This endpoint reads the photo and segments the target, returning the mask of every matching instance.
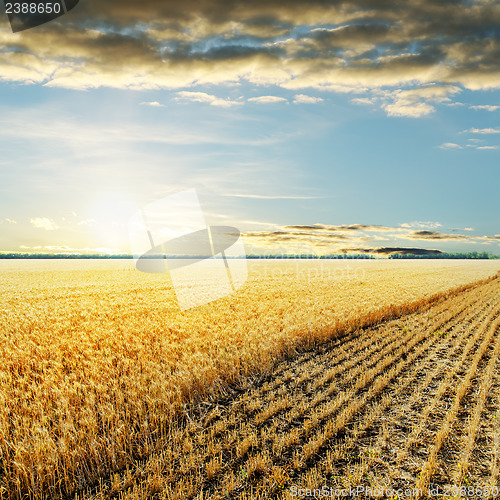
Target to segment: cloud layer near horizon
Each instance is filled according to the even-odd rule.
[[[257,231],[247,232],[243,235],[248,244],[286,253],[299,253],[305,251],[321,254],[352,253],[389,253],[405,252],[405,249],[400,247],[400,243],[404,240],[410,240],[423,242],[442,243],[459,241],[464,242],[489,244],[498,242],[500,235],[490,236],[477,236],[439,232],[432,229],[441,225],[438,223],[428,222],[402,223],[399,227],[391,227],[361,224],[341,225],[330,225],[320,224],[284,226],[272,231]],[[381,242],[392,242],[392,246],[380,246]],[[413,230],[424,227],[428,229]],[[354,245],[346,248],[346,244]],[[463,229],[468,231],[473,228]],[[440,253],[433,249],[434,253]]]
[[[214,85],[247,82],[254,85],[274,85],[295,91],[308,88],[345,92],[371,92],[386,87],[385,91],[377,96],[388,115],[421,116],[432,112],[434,103],[445,102],[462,87],[474,90],[500,87],[500,4],[490,0],[436,2],[425,0],[398,3],[385,0],[360,0],[331,3],[322,0],[298,1],[257,0],[243,3],[232,0],[173,1],[87,0],[67,15],[44,26],[14,35],[8,31],[7,22],[0,28],[0,79],[28,83],[40,83],[50,86],[84,89],[102,86],[133,89],[188,88],[206,84]]]

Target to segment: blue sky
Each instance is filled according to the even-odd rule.
[[[97,22],[98,4],[90,1],[55,22],[17,34],[10,33],[6,19],[0,29],[0,251],[128,252],[127,219],[144,204],[184,189],[196,188],[208,223],[234,225],[242,231],[249,251],[310,251],[329,253],[399,247],[500,253],[499,197],[500,103],[499,32],[488,25],[500,13],[493,2],[471,2],[437,14],[453,18],[449,28],[431,26],[432,3],[420,1],[396,23],[386,9],[375,10],[366,2],[350,2],[350,9],[338,12],[313,1],[307,11],[299,1],[284,13],[278,3],[258,3],[250,12],[230,11],[216,16],[215,2],[201,2],[195,19],[172,5],[168,22],[135,19],[134,4],[111,2]],[[144,3],[157,12],[166,7],[154,1]]]

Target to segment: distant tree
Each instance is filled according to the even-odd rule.
[[[486,252],[479,253],[476,251],[471,252],[463,253],[451,253],[429,254],[418,255],[406,254],[399,254],[397,253],[389,255],[389,259],[499,259],[500,256],[496,255]]]

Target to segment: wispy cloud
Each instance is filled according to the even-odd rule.
[[[302,225],[284,226],[284,229],[289,230],[302,230],[326,232],[346,232],[359,231],[382,232],[391,231],[395,229],[383,226],[373,225],[358,224],[342,225],[328,225],[317,223],[313,225]]]
[[[434,229],[440,227],[442,227],[442,224],[438,222],[426,221],[415,221],[413,222],[400,224],[401,227],[406,229],[406,228],[410,229],[411,228],[423,228],[427,229],[431,228]]]
[[[500,110],[500,106],[496,105],[472,105],[468,107],[470,108],[468,109],[479,110],[484,110],[492,112],[497,111],[499,108]]]
[[[253,227],[256,226],[262,226],[270,228],[275,228],[275,229],[279,226],[275,223],[267,222],[263,221],[247,220],[240,220],[237,222],[241,225],[245,225]]]
[[[6,223],[11,224],[17,224],[17,221],[7,218],[2,219],[4,220],[0,220],[0,224]]]
[[[481,150],[495,150],[499,147],[495,145],[484,145],[482,146],[477,143],[482,141],[480,141],[469,139],[469,141],[473,141],[473,143],[466,144],[465,146],[455,143],[448,142],[438,146],[440,149],[449,150],[459,150],[464,149],[464,147],[472,149]]]
[[[351,99],[351,102],[355,104],[362,105],[373,105],[374,103],[374,99],[372,98],[362,97],[364,98],[355,98]]]
[[[78,222],[77,225],[84,226],[92,226],[96,224],[96,221],[93,219],[86,219]]]
[[[500,134],[500,128],[485,128],[481,129],[477,128],[471,128],[471,129],[463,131],[463,133],[469,133],[486,135],[489,134]]]
[[[213,126],[209,127],[192,123],[188,126],[170,122],[161,127],[157,127],[141,123],[124,123],[111,117],[102,120],[98,129],[92,120],[84,121],[78,121],[73,117],[62,114],[58,115],[58,119],[48,123],[44,113],[31,111],[18,110],[10,113],[8,117],[0,116],[0,130],[3,136],[36,141],[55,142],[59,145],[62,143],[89,154],[95,149],[108,148],[112,145],[116,146],[119,150],[123,150],[123,144],[142,143],[172,144],[179,145],[204,144],[223,144],[256,145],[273,144],[285,141],[298,134],[296,130],[283,132],[279,130],[274,133],[263,136],[257,132],[253,135],[243,135],[231,134],[227,124],[219,120],[213,122]]]
[[[309,196],[287,195],[272,195],[250,194],[246,194],[228,193],[226,194],[222,194],[222,196],[229,197],[259,199],[291,199],[300,200],[319,199],[323,197],[315,196]]]
[[[101,247],[89,248],[91,247],[77,248],[73,248],[68,246],[62,245],[47,245],[43,246],[39,245],[34,246],[20,245],[19,248],[24,251],[45,253],[68,254],[103,254],[108,255],[121,254],[126,253],[118,248]]]
[[[37,217],[35,218],[31,218],[30,221],[33,227],[40,229],[43,229],[47,231],[53,231],[58,229],[59,227],[54,221],[48,218],[42,217]]]

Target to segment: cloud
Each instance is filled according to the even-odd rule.
[[[424,116],[429,114],[435,111],[435,108],[429,104],[422,102],[414,102],[403,100],[398,100],[393,104],[389,104],[383,107],[387,112],[389,116],[404,117],[411,117],[416,118]]]
[[[288,100],[282,97],[274,96],[269,96],[271,95],[267,96],[253,97],[248,99],[249,102],[253,102],[263,104],[269,104],[273,103],[286,102],[288,103]]]
[[[430,114],[435,111],[434,103],[442,103],[451,101],[449,96],[460,92],[459,87],[448,85],[434,85],[416,89],[400,91],[396,91],[391,94],[393,102],[388,104],[383,105],[389,116],[401,116],[417,118]]]
[[[47,231],[51,231],[56,230],[60,227],[52,220],[47,218],[39,217],[36,218],[31,218],[30,221],[34,228],[43,229]]]
[[[471,128],[471,129],[463,131],[462,133],[466,133],[483,134],[498,134],[500,133],[500,129],[499,128],[495,129],[493,128],[485,128],[481,129],[475,128]]]
[[[469,106],[469,109],[480,110],[486,110],[492,112],[497,110],[500,109],[500,106],[494,105],[473,105]]]
[[[405,255],[438,255],[443,253],[442,251],[434,249],[411,248],[403,247],[379,247],[375,248],[362,248],[342,249],[341,252],[344,253],[363,253],[385,255],[392,255],[396,254]]]
[[[292,232],[294,231],[271,231],[269,232],[251,232],[245,233],[246,237],[281,241],[301,239],[305,241],[314,241],[314,238],[341,240],[349,240],[350,238],[341,234],[323,234],[319,235],[312,232],[300,231]],[[315,240],[320,242],[320,239]]]
[[[323,98],[310,96],[303,94],[298,94],[294,96],[294,98],[293,103],[298,104],[304,103],[305,104],[314,104],[325,101],[324,100]]]
[[[279,131],[265,135],[257,132],[254,136],[242,135],[237,137],[229,132],[229,126],[223,121],[219,120],[213,122],[211,127],[203,126],[192,122],[189,127],[180,127],[178,123],[167,123],[162,128],[135,123],[125,123],[112,117],[102,122],[99,128],[95,128],[95,122],[91,120],[81,121],[76,120],[74,116],[59,115],[58,120],[47,122],[45,115],[33,111],[17,110],[9,112],[8,116],[0,115],[0,127],[4,136],[35,141],[46,141],[44,143],[61,142],[82,152],[89,153],[93,148],[114,145],[123,151],[123,144],[138,143],[179,144],[185,145],[194,144],[222,144],[255,145],[272,144],[285,141],[297,135],[297,130]]]
[[[474,149],[479,150],[495,150],[499,147],[495,145],[485,145],[481,146],[477,143],[481,142],[485,142],[477,139],[468,139],[468,141],[473,141],[473,143],[466,144],[465,147]],[[437,147],[441,149],[448,150],[455,150],[464,149],[464,146],[456,143],[447,142]]]
[[[415,231],[407,235],[400,236],[406,239],[419,240],[439,240],[443,241],[460,240],[467,240],[471,239],[471,236],[464,235],[458,234],[449,234],[437,232],[437,231],[422,230],[420,231]]]
[[[96,224],[96,221],[93,219],[85,219],[87,220],[82,220],[77,223],[77,225],[90,226],[92,226]]]
[[[332,251],[339,245],[344,245],[350,241],[356,241],[342,234],[317,234],[313,232],[299,231],[276,230],[274,231],[253,231],[242,233],[248,253],[260,253],[263,249],[267,249],[275,253],[289,254],[302,253],[327,253]]]
[[[380,232],[391,231],[394,229],[387,227],[383,226],[371,225],[355,224],[347,225],[326,225],[317,223],[313,225],[304,225],[284,226],[284,229],[301,230],[312,230],[324,232],[334,232],[367,231]]]
[[[126,254],[118,248],[99,247],[91,248],[87,247],[83,248],[73,248],[68,246],[62,245],[30,246],[25,245],[21,245],[18,247],[22,250],[27,250],[31,252],[39,253],[41,250],[43,253],[58,254],[96,254],[103,255],[101,254],[109,255]]]
[[[263,199],[287,199],[304,200],[315,199],[319,199],[322,197],[310,196],[297,196],[289,195],[291,196],[285,195],[271,195],[249,194],[240,194],[230,193],[228,194],[224,194],[221,196],[230,197],[244,198]]]
[[[274,223],[262,221],[248,220],[239,220],[238,223],[240,225],[245,224],[243,225],[254,226],[262,226],[271,228],[275,228],[278,226]]]
[[[475,90],[500,88],[499,40],[500,8],[499,2],[462,0],[442,2],[423,0],[395,4],[386,0],[348,0],[341,2],[326,2],[322,0],[299,1],[259,0],[244,3],[233,0],[144,0],[140,2],[129,0],[89,0],[81,3],[69,15],[36,29],[14,35],[5,29],[0,32],[0,80],[76,89],[104,87],[136,90],[153,89],[170,89],[183,90],[206,85],[231,85],[274,86],[302,92],[309,88],[323,91],[368,93],[384,89],[394,93],[378,101],[390,116],[421,117],[433,112],[437,103],[451,105],[452,88]],[[435,87],[449,90],[440,95],[428,90]],[[221,99],[221,106],[229,106],[227,99]]]
[[[374,100],[373,98],[369,98],[365,97],[363,98],[355,98],[351,99],[351,103],[357,104],[360,105],[372,105],[374,104]]]
[[[419,228],[432,228],[434,229],[442,226],[442,224],[438,222],[424,221],[415,221],[413,222],[400,224],[401,227],[406,229]]]
[[[240,101],[235,101],[233,100],[220,98],[203,92],[181,91],[177,93],[177,100],[188,101],[192,102],[205,103],[213,106],[226,107],[230,107],[244,104]]]
[[[145,106],[154,107],[166,107],[166,106],[162,104],[157,101],[152,101],[150,102],[141,102],[140,104]]]
[[[400,227],[376,226],[365,224],[337,225],[317,224],[301,225],[288,225],[265,231],[248,231],[243,234],[246,244],[255,246],[251,253],[258,253],[263,249],[284,253],[317,253],[318,255],[344,253],[365,253],[389,255],[393,253],[401,253],[421,255],[442,253],[441,250],[418,249],[402,247],[401,240],[417,240],[429,242],[455,243],[462,242],[472,244],[488,244],[500,241],[500,235],[490,236],[475,236],[460,234],[451,234],[428,229],[412,230],[416,228],[437,228],[442,226],[439,222],[426,222],[417,221],[409,223],[402,223]],[[473,227],[460,230],[451,228],[451,231],[473,231]],[[373,246],[367,247],[362,244],[373,242]],[[345,243],[349,243],[350,247],[346,247]]]
[[[438,147],[441,149],[445,149],[449,150],[456,149],[463,149],[463,146],[460,145],[455,143],[447,142],[442,144]]]
[[[243,234],[246,244],[284,253],[316,253],[320,254],[341,253],[339,246],[346,243],[357,244],[374,241],[390,241],[390,237],[372,236],[366,234],[371,232],[375,233],[395,231],[401,230],[387,227],[361,224],[341,225],[328,225],[316,223],[311,225],[288,225],[269,231],[250,231]],[[259,253],[258,249],[253,253]]]
[[[17,224],[17,221],[7,218],[2,219],[4,220],[0,220],[0,224],[3,224],[4,222],[10,224]]]
[[[432,228],[434,229],[442,226],[442,224],[438,222],[424,221],[415,221],[413,222],[400,224],[401,227],[406,229],[407,228]]]

